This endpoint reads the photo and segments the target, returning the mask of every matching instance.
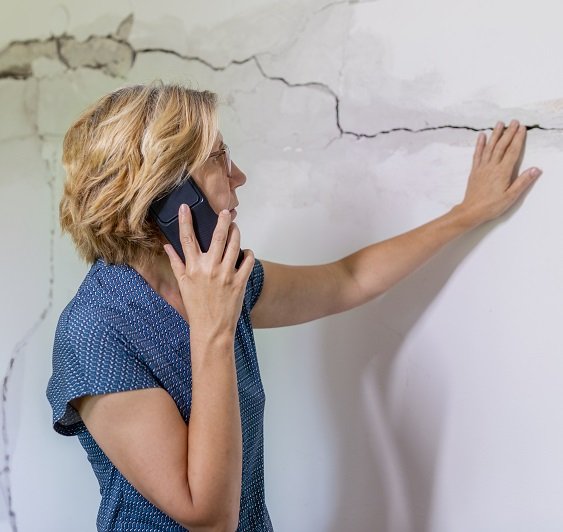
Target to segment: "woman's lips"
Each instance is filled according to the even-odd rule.
[[[236,209],[231,209],[230,211],[231,215],[231,219],[234,220],[235,216],[236,218],[237,213]]]

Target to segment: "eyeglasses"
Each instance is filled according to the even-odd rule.
[[[227,172],[227,176],[231,178],[231,169],[232,165],[231,161],[230,150],[227,145],[223,143],[222,148],[219,150],[211,153],[208,158],[209,159],[217,157],[224,155]]]

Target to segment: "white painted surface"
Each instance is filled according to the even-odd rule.
[[[43,393],[50,373],[51,346],[57,317],[85,274],[68,239],[59,237],[56,215],[63,174],[59,163],[61,138],[73,118],[95,98],[119,86],[160,78],[218,91],[221,97],[221,127],[238,165],[247,173],[248,183],[240,193],[239,221],[244,244],[264,259],[297,264],[328,261],[408,229],[446,211],[462,198],[476,134],[468,129],[442,129],[410,133],[403,130],[366,139],[340,133],[336,119],[336,97],[342,130],[370,135],[396,128],[420,129],[452,125],[478,129],[512,117],[548,128],[563,127],[563,75],[557,59],[563,44],[560,3],[550,0],[527,3],[459,0],[337,2],[323,9],[323,2],[138,2],[10,1],[0,20],[0,47],[17,40],[110,35],[131,12],[135,15],[128,42],[137,50],[159,48],[175,53],[138,51],[134,65],[121,79],[87,67],[70,71],[56,58],[35,58],[32,76],[22,80],[0,79],[0,187],[5,219],[0,282],[1,372],[9,376],[5,415],[10,487],[18,532],[93,532],[99,498],[96,481],[77,440],[60,437],[50,429],[50,410]],[[286,532],[500,532],[559,531],[563,529],[563,386],[561,338],[563,248],[560,244],[562,181],[561,131],[531,130],[524,166],[539,165],[545,174],[522,204],[510,214],[455,242],[418,272],[377,301],[343,315],[292,328],[256,332],[259,356],[267,396],[265,433],[267,501],[276,531]],[[0,530],[11,530],[7,503],[0,505]],[[7,476],[2,476],[0,486],[7,493]]]

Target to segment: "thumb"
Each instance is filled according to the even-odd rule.
[[[185,265],[174,249],[170,244],[165,244],[164,249],[169,258],[172,270],[177,280],[179,280],[185,272]]]
[[[542,170],[536,167],[532,167],[527,169],[523,172],[515,179],[511,185],[508,190],[517,198],[525,192],[542,174]]]

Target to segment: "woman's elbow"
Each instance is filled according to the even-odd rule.
[[[194,519],[193,515],[183,520],[180,524],[186,528],[191,532],[235,532],[238,527],[239,517],[239,505],[235,508],[226,512],[225,509],[215,509],[206,512],[198,518]]]
[[[236,520],[234,519],[227,521],[214,522],[213,524],[202,524],[194,525],[194,521],[179,523],[191,532],[236,532],[238,525],[238,517]]]

